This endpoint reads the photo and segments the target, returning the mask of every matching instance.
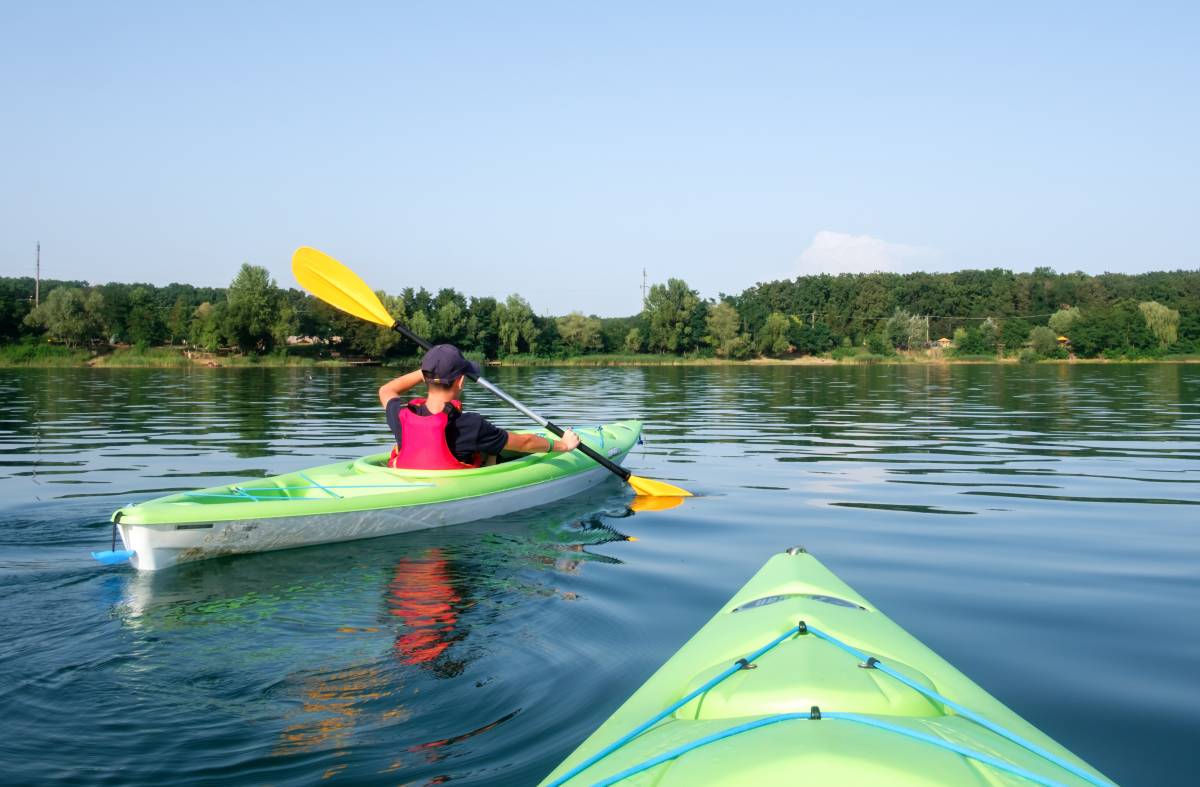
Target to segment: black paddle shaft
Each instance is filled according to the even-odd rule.
[[[510,396],[493,383],[480,376],[467,373],[468,378],[479,384],[557,436],[562,437],[565,430],[530,410],[521,403]],[[615,463],[580,440],[577,449],[599,464],[626,481],[630,478],[631,472]],[[397,322],[393,324],[392,329],[415,343],[426,351],[432,348],[432,344]]]

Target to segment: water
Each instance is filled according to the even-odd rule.
[[[166,493],[282,472],[383,449],[388,436],[375,395],[382,370],[0,370],[0,719],[0,782],[30,784],[59,780],[74,784],[379,783],[532,784],[542,777],[604,719],[774,552],[801,543],[885,612],[1034,724],[1123,784],[1191,784],[1200,776],[1200,669],[1200,368],[1170,365],[1121,366],[787,367],[496,370],[497,383],[564,423],[588,425],[633,415],[647,419],[647,444],[629,459],[639,473],[681,484],[703,496],[673,511],[629,513],[627,492],[616,482],[557,505],[475,524],[369,541],[210,561],[150,575],[94,564],[87,552],[109,547],[108,514],[119,505]],[[477,392],[468,403],[510,426],[521,422]]]

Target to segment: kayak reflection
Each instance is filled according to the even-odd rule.
[[[440,761],[457,750],[484,746],[525,702],[507,678],[514,653],[522,653],[520,671],[547,652],[537,641],[512,640],[510,623],[546,600],[574,598],[555,579],[592,561],[620,562],[595,547],[628,539],[612,523],[631,514],[624,491],[614,486],[558,504],[493,520],[372,540],[203,561],[162,572],[113,575],[121,582],[113,612],[127,635],[129,691],[168,698],[173,708],[211,701],[215,691],[225,698],[216,712],[267,724],[275,730],[269,753],[278,758],[322,757],[319,774],[369,780],[373,774],[356,773],[359,748],[377,746],[382,735],[400,752],[393,771],[432,779]],[[203,683],[188,678],[197,672],[208,676]]]

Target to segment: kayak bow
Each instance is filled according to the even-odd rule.
[[[804,550],[796,548],[772,558],[737,595],[547,778],[543,785],[703,785],[886,784],[890,785],[977,784],[1110,785],[1098,772],[999,702],[873,607]]]

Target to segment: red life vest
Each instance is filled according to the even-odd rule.
[[[479,462],[468,464],[458,461],[447,444],[445,431],[449,419],[446,411],[424,416],[417,414],[416,409],[426,402],[426,398],[411,399],[407,406],[400,410],[398,416],[401,427],[402,442],[399,448],[393,447],[387,466],[397,469],[441,470],[474,468],[479,466]],[[450,404],[461,412],[461,403],[454,399]]]

